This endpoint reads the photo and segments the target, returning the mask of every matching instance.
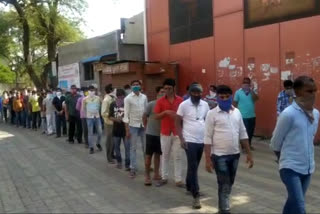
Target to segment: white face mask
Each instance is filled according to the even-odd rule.
[[[89,91],[89,96],[92,97],[96,94],[95,93],[94,91]]]
[[[210,95],[211,97],[215,97],[216,96],[216,92],[210,91]]]

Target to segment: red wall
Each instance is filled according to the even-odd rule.
[[[270,136],[274,128],[276,120],[276,98],[282,88],[281,73],[285,71],[291,71],[294,77],[303,74],[312,75],[319,83],[320,77],[320,16],[306,18],[248,29],[244,29],[243,0],[213,0],[214,20],[214,36],[198,40],[170,45],[169,30],[168,0],[147,0],[147,19],[149,60],[165,62],[179,62],[179,94],[184,94],[186,86],[194,81],[199,81],[207,90],[209,84],[228,84],[236,91],[241,85],[243,77],[249,76],[257,84],[260,98],[256,105],[257,119],[256,135]],[[230,60],[229,67],[222,66],[226,60]],[[290,64],[287,59],[292,57],[292,52],[295,60]],[[248,67],[249,62],[255,65],[253,69]],[[317,106],[320,107],[320,99],[317,99]]]

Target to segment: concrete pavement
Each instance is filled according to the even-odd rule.
[[[128,177],[128,172],[116,169],[114,165],[107,164],[104,151],[90,156],[83,145],[76,144],[72,145],[68,144],[65,138],[56,139],[54,136],[48,137],[37,132],[22,128],[17,128],[10,125],[0,124],[0,213],[121,213],[125,212],[134,213],[172,213],[217,212],[217,187],[215,174],[206,173],[202,162],[199,171],[200,190],[205,194],[201,199],[203,207],[200,211],[191,210],[192,198],[185,194],[185,190],[175,187],[172,178],[168,185],[160,188],[154,187],[144,187],[143,182],[143,164],[140,147],[138,154],[139,169],[137,178],[133,180]],[[256,151],[254,152],[255,162],[254,168],[250,170],[245,167],[244,155],[242,157],[232,195],[232,213],[280,213],[286,197],[286,192],[278,174],[277,165],[274,161],[275,158],[264,141],[255,142]],[[316,170],[311,182],[311,185],[307,194],[307,213],[319,213],[320,207],[320,171]],[[319,151],[316,148],[316,161],[320,164]],[[186,169],[186,159],[184,155],[184,165]]]

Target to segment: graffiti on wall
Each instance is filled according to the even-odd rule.
[[[320,5],[318,0],[244,0],[245,10],[245,27],[247,28],[286,21],[316,15],[320,13]]]

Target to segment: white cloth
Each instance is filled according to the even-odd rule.
[[[53,98],[45,98],[43,101],[42,105],[46,107],[46,114],[50,114],[54,112],[55,110],[55,108],[53,104]]]
[[[49,113],[51,114],[46,114],[47,130],[47,134],[52,135],[50,134],[56,133],[56,126],[55,113],[53,112]]]
[[[183,121],[183,129],[182,131],[183,137],[186,142],[203,144],[204,142],[205,119],[207,114],[210,109],[208,103],[202,100],[199,101],[201,102],[197,106],[192,103],[191,99],[187,99],[187,100],[180,104],[179,108],[178,109],[177,114],[182,117]]]
[[[171,136],[169,136],[161,135],[161,148],[162,152],[161,161],[161,165],[162,179],[166,180],[168,179],[169,171],[169,162],[171,154],[171,150],[172,151],[174,160],[174,170],[175,182],[181,182],[182,180],[182,155],[183,151],[180,145],[180,141],[178,136],[175,136],[171,134]]]
[[[143,127],[143,120],[142,122],[143,115],[147,106],[148,102],[146,95],[145,95],[141,93],[140,92],[138,96],[133,92],[127,96],[124,101],[124,115],[123,122],[128,123],[129,123],[129,126],[138,128]]]
[[[214,154],[219,156],[224,155],[229,155],[236,154],[240,153],[239,141],[245,139],[249,139],[243,121],[240,111],[236,108],[234,108],[228,113],[221,110],[218,105],[217,107],[209,111],[206,118],[205,127],[205,144],[212,146],[211,150],[211,154]]]

